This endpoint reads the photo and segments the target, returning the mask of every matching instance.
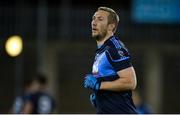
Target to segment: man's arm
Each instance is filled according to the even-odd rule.
[[[133,90],[137,87],[136,86],[137,83],[135,71],[133,67],[129,67],[129,68],[124,69],[117,72],[117,73],[120,78],[116,80],[112,81],[105,81],[101,82],[100,90],[103,90],[116,91],[132,90]]]
[[[33,109],[33,106],[31,102],[29,101],[27,102],[26,102],[23,109],[22,114],[31,114]]]

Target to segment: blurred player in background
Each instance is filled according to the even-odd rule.
[[[134,102],[136,107],[139,114],[153,114],[153,112],[149,105],[144,102],[139,92],[140,91],[135,90],[137,91],[133,91],[133,97],[132,95],[133,99]]]
[[[22,96],[18,96],[15,101],[12,108],[11,113],[20,114],[46,114],[53,113],[53,112],[55,108],[55,102],[52,96],[51,97],[47,91],[47,84],[48,86],[47,78],[43,75],[38,73],[37,75],[27,82],[25,84],[25,92]]]
[[[20,114],[22,112],[25,102],[25,101],[32,92],[33,94],[33,90],[31,89],[31,85],[32,81],[29,79],[30,80],[25,80],[25,81],[23,85],[24,90],[23,88],[23,94],[16,97],[14,103],[13,102],[13,107],[11,108],[10,113],[16,114]]]
[[[113,9],[105,7],[99,7],[92,18],[92,24],[91,22],[92,30],[92,37],[96,40],[97,44],[97,51],[96,51],[94,63],[92,69],[92,74],[90,74],[86,75],[84,82],[84,87],[88,89],[90,89],[94,92],[90,95],[90,100],[97,110],[97,113],[120,113],[127,114],[132,113],[136,115],[137,111],[133,102],[132,97],[132,92],[136,87],[137,82],[136,81],[136,76],[135,71],[131,63],[130,58],[131,58],[129,53],[125,46],[123,44],[114,34],[118,25],[119,20],[119,16],[117,14]]]
[[[53,98],[47,91],[47,86],[48,84],[47,79],[44,75],[40,74],[38,74],[33,80],[31,86],[31,88],[34,92],[35,93],[31,93],[28,97],[29,98],[26,98],[24,106],[22,112],[24,114],[48,114],[53,113],[53,112],[55,108],[55,102]]]

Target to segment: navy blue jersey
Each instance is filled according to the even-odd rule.
[[[152,111],[149,106],[143,103],[141,104],[137,106],[136,105],[138,113],[141,114],[153,114]]]
[[[13,102],[12,112],[15,114],[21,114],[24,108],[24,106],[27,99],[28,101],[28,99],[31,94],[32,93],[24,93],[23,95],[19,96],[16,97],[14,103]]]
[[[29,94],[25,94],[21,96],[17,96],[13,104],[12,112],[15,114],[20,114],[23,110],[23,106],[24,108],[25,101],[28,97]]]
[[[92,71],[93,74],[98,80],[103,81],[112,81],[117,79],[120,78],[117,74],[117,72],[124,69],[132,66],[130,60],[130,55],[128,51],[120,40],[114,36],[112,36],[98,49],[97,49],[93,66]],[[131,96],[132,96],[132,92],[130,91],[115,92],[113,91],[100,90],[100,91],[95,92],[96,96],[97,112],[100,113],[137,113]]]
[[[44,92],[38,92],[31,94],[26,101],[28,101],[32,104],[33,108],[32,114],[48,114],[53,112],[55,108],[55,102],[53,98],[48,93]]]

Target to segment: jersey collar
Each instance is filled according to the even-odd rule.
[[[115,37],[114,35],[110,37],[99,47],[98,48],[96,51],[97,52],[101,52],[107,45],[111,39]]]

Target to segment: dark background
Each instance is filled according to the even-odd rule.
[[[180,56],[180,18],[179,14],[180,8],[178,8],[180,4],[179,0],[94,0],[0,0],[0,73],[0,113],[8,113],[11,106],[16,95],[22,93],[22,84],[25,78],[32,77],[31,75],[38,71],[45,73],[48,77],[50,81],[50,85],[49,89],[53,96],[56,98],[57,106],[55,113],[96,113],[89,101],[89,92],[83,88],[83,79],[85,74],[91,72],[91,67],[96,46],[95,40],[91,39],[91,20],[92,16],[99,6],[105,6],[113,8],[117,12],[120,17],[120,21],[118,29],[116,33],[129,49],[132,56],[132,62],[136,71],[137,75],[138,84],[137,88],[140,92],[144,101],[149,104],[155,113],[180,113],[180,104],[179,100],[180,94],[178,90],[180,87],[180,64],[179,60]],[[7,39],[13,35],[18,35],[22,37],[24,46],[21,54],[16,57],[10,57],[6,52],[4,47]]]

